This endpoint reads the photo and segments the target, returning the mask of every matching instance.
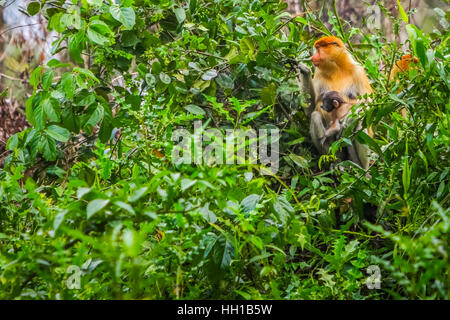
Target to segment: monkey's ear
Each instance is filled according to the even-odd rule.
[[[336,108],[338,108],[340,104],[338,100],[333,99],[332,102],[333,102],[333,106]]]

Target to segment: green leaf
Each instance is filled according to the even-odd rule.
[[[94,80],[99,83],[100,82],[98,78],[88,69],[76,67],[74,67],[73,70],[75,72],[77,72],[86,76]]]
[[[184,9],[182,8],[177,8],[173,10],[177,19],[178,23],[183,23],[186,18],[186,14]]]
[[[171,83],[171,79],[169,75],[168,77],[168,75],[164,73],[160,73],[160,75],[159,76],[161,81],[165,84],[169,84]]]
[[[214,79],[218,75],[216,70],[215,69],[211,69],[209,70],[205,73],[203,74],[201,78],[205,81],[208,81]]]
[[[405,157],[404,160],[403,168],[402,177],[403,186],[405,194],[408,193],[408,192],[410,186],[411,178],[411,172],[409,164],[408,157]]]
[[[115,201],[114,204],[119,207],[123,209],[133,215],[135,215],[135,212],[131,205],[128,204],[124,202],[120,201]]]
[[[38,67],[34,69],[30,76],[30,85],[36,90],[37,87],[39,83],[41,74],[43,69],[43,67],[42,66],[38,66]]]
[[[40,10],[41,6],[39,2],[30,2],[27,7],[27,11],[30,16],[33,16],[37,14]]]
[[[272,83],[270,84],[261,90],[261,101],[266,105],[273,105],[275,102],[276,96],[276,92],[277,88],[275,83]]]
[[[38,144],[38,150],[47,161],[52,161],[56,160],[56,144],[54,139],[44,134],[43,136],[42,134]]]
[[[363,131],[359,131],[357,134],[357,138],[361,140],[362,142],[363,143],[367,145],[380,156],[383,157],[383,153],[380,147],[376,142],[374,139],[373,139]]]
[[[113,116],[110,108],[107,104],[101,107],[103,107],[103,117],[98,136],[99,136],[101,142],[104,143],[113,138],[112,133],[112,132],[114,128],[113,123]]]
[[[143,187],[136,190],[129,196],[128,201],[130,202],[134,202],[138,200],[147,192],[148,188],[149,187]]]
[[[53,227],[54,231],[58,230],[58,229],[60,225],[63,221],[65,216],[68,211],[69,210],[61,210],[55,217],[53,223]]]
[[[288,222],[295,212],[291,204],[289,203],[284,195],[278,195],[273,203],[273,207],[275,214],[277,217],[283,224],[284,225]]]
[[[243,212],[247,213],[251,211],[255,210],[257,204],[261,198],[261,196],[257,194],[253,194],[248,196],[241,201],[240,205],[242,208]]]
[[[94,127],[103,117],[104,113],[104,109],[103,106],[99,105],[98,105],[96,109],[93,111],[91,115],[88,119],[84,125],[84,127],[91,126],[89,127]]]
[[[102,6],[103,2],[103,0],[87,0],[88,4],[90,5],[98,8]]]
[[[243,37],[240,42],[240,46],[241,52],[245,54],[252,60],[254,60],[255,54],[254,55],[255,48],[253,42],[253,40],[249,37]]]
[[[9,150],[13,151],[18,145],[19,139],[18,133],[12,135],[8,140],[6,144],[6,149]]]
[[[52,98],[48,98],[43,101],[42,106],[46,116],[52,121],[57,122],[59,121],[59,115],[55,110],[54,106],[53,105],[53,100]]]
[[[108,199],[96,199],[88,203],[87,207],[86,212],[87,210],[87,219],[91,218],[93,215],[101,210],[108,204],[110,200]]]
[[[73,99],[76,86],[76,80],[75,76],[71,73],[64,73],[62,76],[61,81],[61,85],[63,90],[67,97],[68,98],[72,100]]]
[[[206,203],[204,207],[200,208],[199,211],[208,223],[216,223],[217,219],[217,217],[214,213],[214,212],[209,209],[209,203]]]
[[[84,44],[85,40],[84,33],[81,29],[77,34],[73,34],[68,37],[68,46],[70,55],[77,63],[82,64],[83,60],[81,56],[82,51],[84,48]]]
[[[297,165],[301,168],[303,168],[305,169],[309,167],[309,163],[304,157],[297,155],[293,153],[290,153],[289,158]]]
[[[195,11],[197,7],[197,0],[190,0],[189,3],[189,10],[192,15]]]
[[[36,129],[41,129],[44,127],[46,120],[46,118],[43,106],[44,105],[40,104],[33,110],[34,125]]]
[[[436,198],[439,199],[443,193],[445,188],[445,181],[441,181],[440,185],[439,186],[438,190],[436,194]]]
[[[191,113],[195,115],[205,115],[206,113],[202,108],[196,105],[190,104],[186,106],[185,105],[185,109]]]
[[[56,140],[64,143],[68,141],[70,137],[70,132],[66,129],[56,125],[50,125],[46,130],[47,134]]]
[[[408,17],[405,11],[400,2],[400,0],[397,0],[397,2],[399,9],[399,13],[402,20],[406,23],[408,23]]]
[[[54,75],[54,72],[52,68],[48,69],[47,69],[42,76],[42,89],[44,90],[48,90],[50,87],[51,86]]]
[[[122,23],[125,28],[128,29],[132,29],[135,24],[135,13],[132,7],[119,7],[118,5],[114,5],[110,7],[110,12],[113,18]]]
[[[108,35],[112,33],[112,32],[106,23],[100,20],[95,20],[90,23],[90,24],[87,30],[87,35],[89,40],[94,43],[101,45],[104,45],[109,43],[110,42],[108,36]]]

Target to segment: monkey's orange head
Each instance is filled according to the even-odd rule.
[[[327,36],[317,40],[314,44],[315,52],[311,59],[314,65],[318,67],[325,62],[325,63],[329,61],[331,62],[335,60],[336,57],[339,57],[343,50],[345,50],[345,46],[341,39],[333,36]]]

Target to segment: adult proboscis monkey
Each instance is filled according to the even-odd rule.
[[[328,138],[322,143],[325,133],[331,122],[331,113],[327,112],[321,108],[322,102],[322,98],[327,91],[335,91],[344,97],[346,101],[352,104],[358,103],[358,96],[373,92],[372,90],[364,68],[358,64],[347,50],[344,44],[339,38],[332,36],[328,36],[320,39],[314,43],[315,52],[311,59],[316,68],[315,74],[312,80],[316,99],[315,104],[315,108],[311,115],[310,132],[314,145],[320,153],[325,154],[332,142],[333,137]],[[368,168],[369,162],[369,150],[366,146],[354,141],[352,146],[348,148],[349,156],[350,160],[359,164],[364,168]]]

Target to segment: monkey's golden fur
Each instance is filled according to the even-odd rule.
[[[311,59],[316,67],[316,71],[313,80],[314,89],[316,93],[317,100],[315,109],[321,113],[327,124],[331,121],[331,114],[320,108],[322,102],[319,96],[328,91],[336,91],[346,98],[348,102],[354,104],[358,102],[357,97],[372,92],[372,90],[364,68],[357,63],[346,49],[344,44],[339,38],[332,36],[328,36],[317,40],[314,45],[316,52]]]

